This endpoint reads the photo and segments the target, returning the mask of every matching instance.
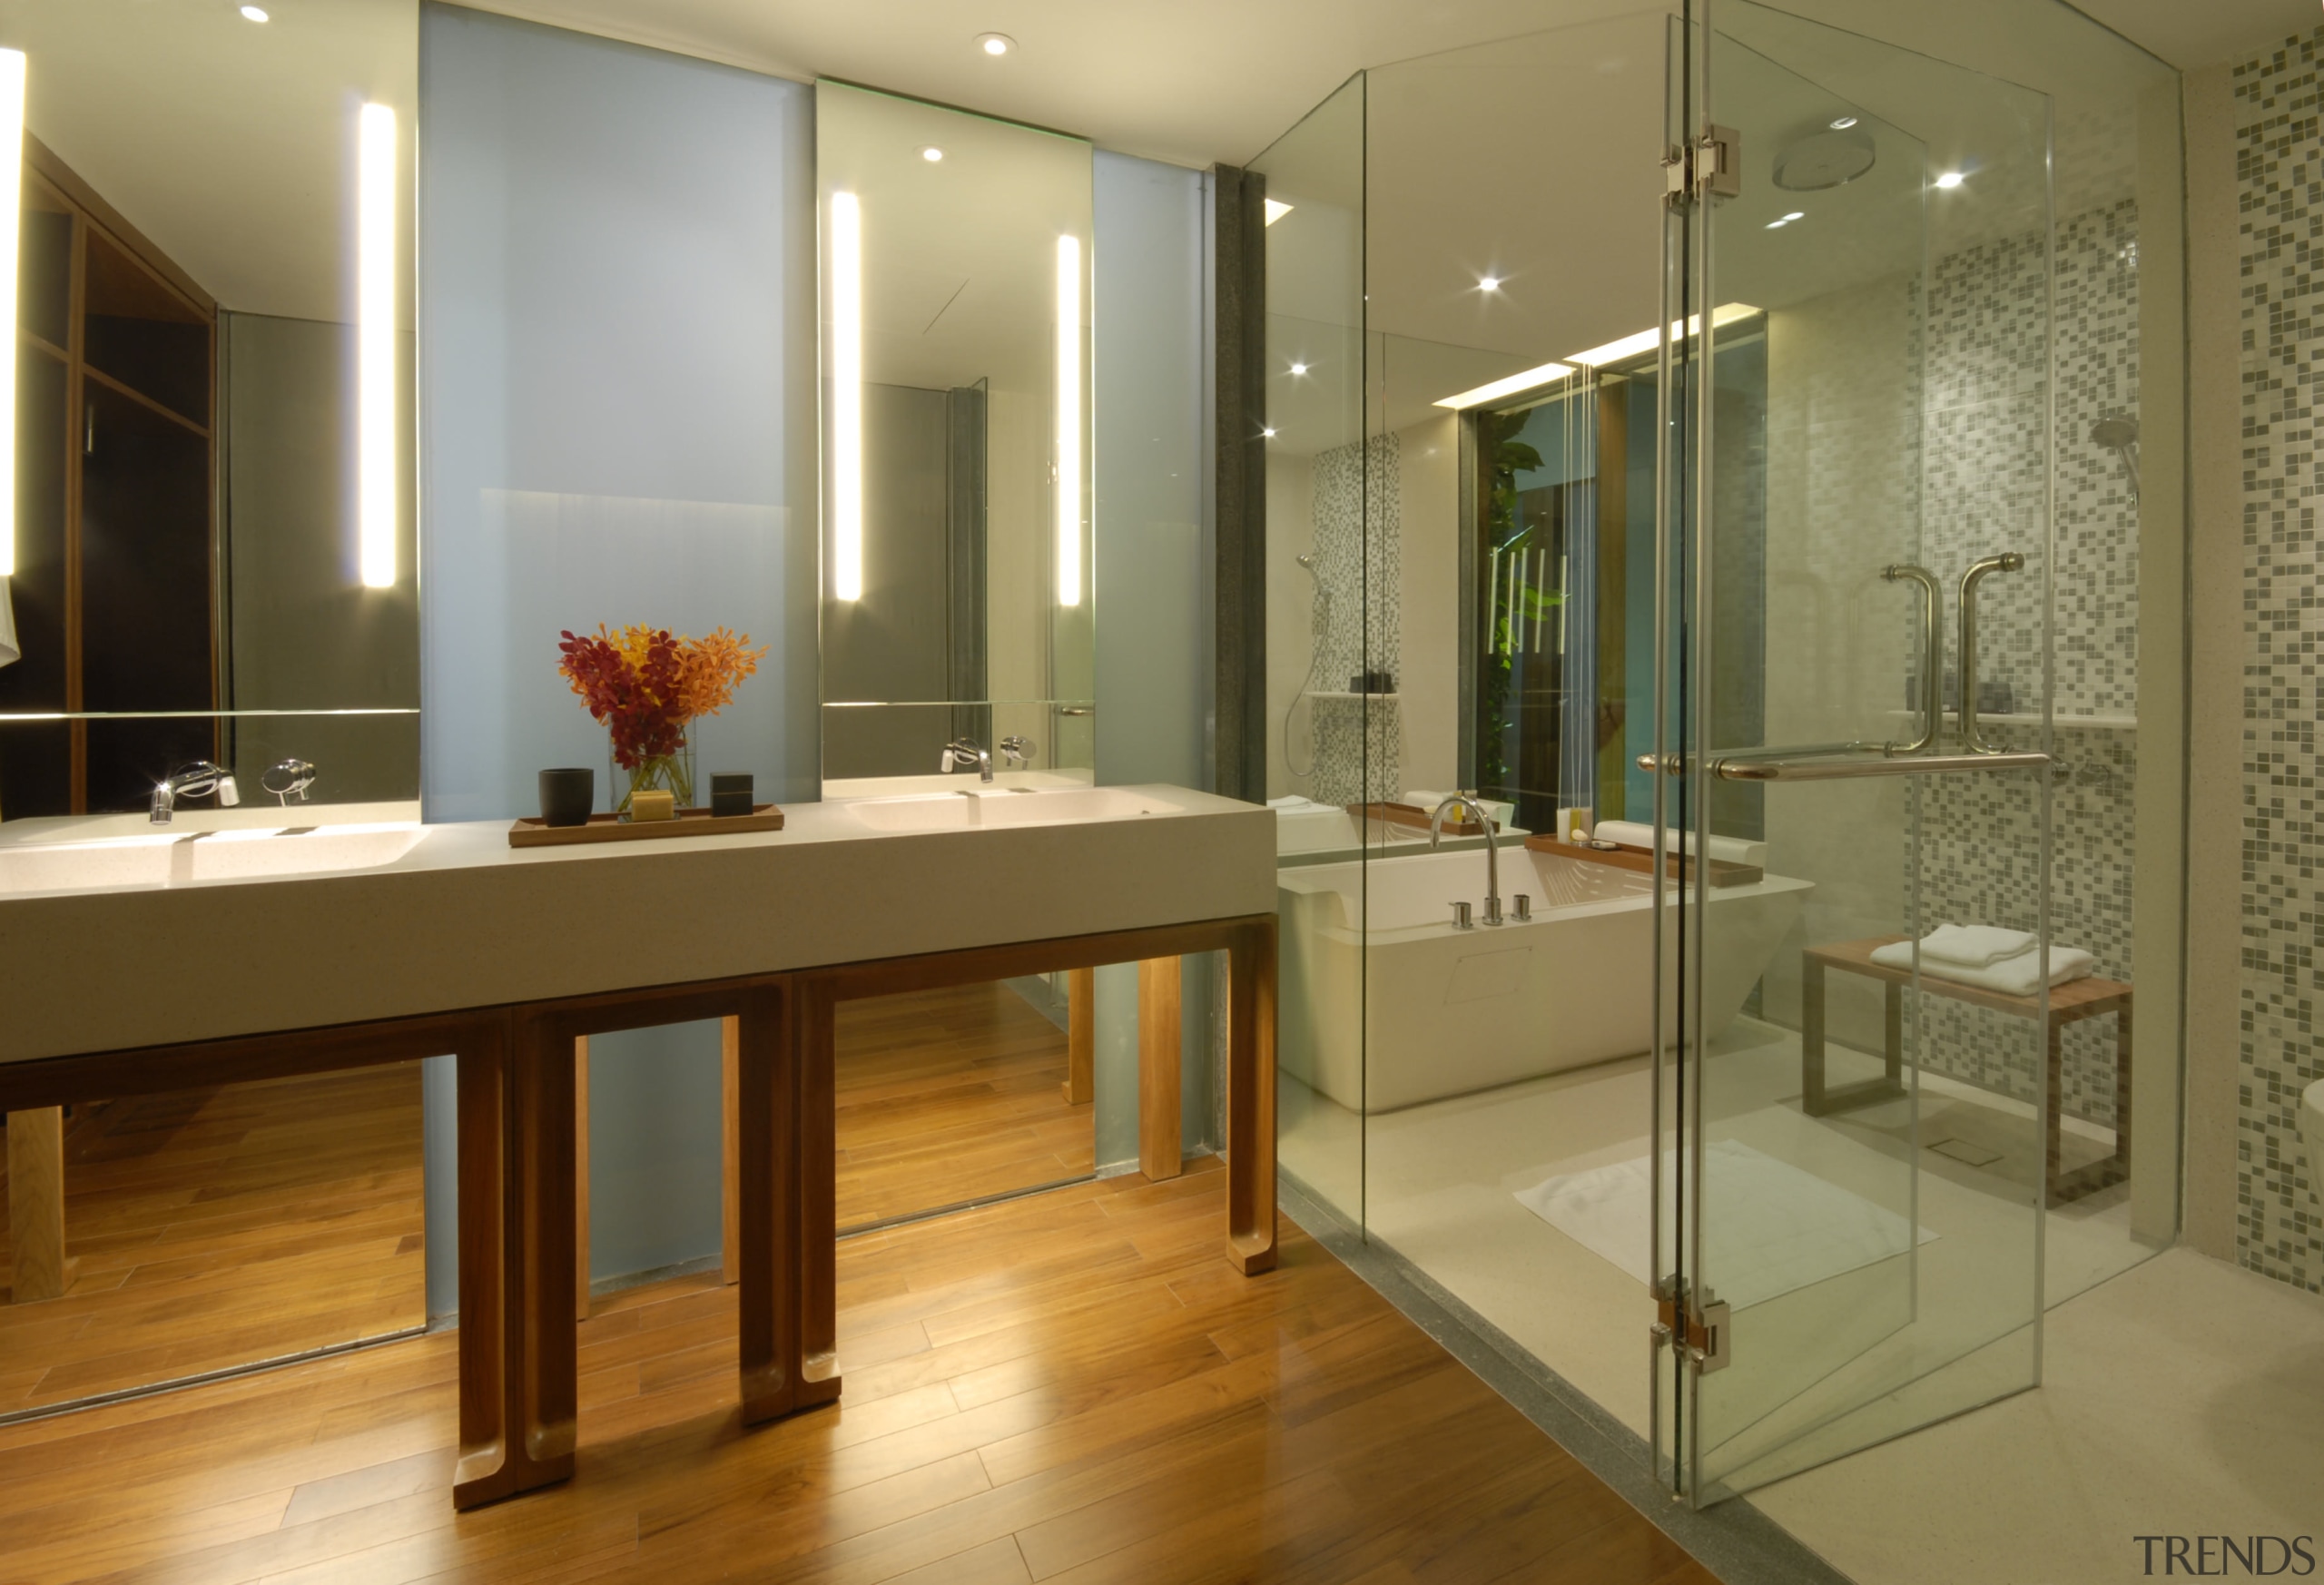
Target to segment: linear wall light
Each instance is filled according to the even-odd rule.
[[[852,602],[862,598],[863,581],[862,332],[860,209],[857,194],[835,192],[831,198],[831,281],[833,468],[832,489],[834,539],[832,593],[837,600]]]
[[[1264,225],[1270,227],[1295,207],[1290,203],[1273,199],[1263,199]]]
[[[1081,251],[1078,238],[1064,234],[1058,239],[1056,410],[1057,436],[1057,559],[1059,604],[1077,607],[1081,598],[1082,396],[1081,391]]]
[[[5,352],[0,359],[0,577],[13,576],[15,569],[15,451],[18,335],[19,250],[22,154],[27,63],[24,52],[0,49],[0,312],[5,313]]]
[[[374,103],[363,104],[359,113],[358,251],[359,569],[363,586],[388,588],[397,582],[398,497],[397,244],[395,216],[398,182],[397,115],[390,106]]]
[[[1573,374],[1574,369],[1565,364],[1553,362],[1536,367],[1438,401],[1434,405],[1442,408],[1462,409],[1482,405]]]

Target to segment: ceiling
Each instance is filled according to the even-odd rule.
[[[340,321],[353,319],[353,180],[355,112],[367,99],[395,106],[405,141],[408,214],[410,131],[417,104],[417,12],[410,0],[266,0],[274,15],[263,25],[242,19],[236,0],[0,0],[0,44],[28,53],[28,129],[228,310]]]
[[[835,190],[854,192],[861,210],[865,376],[872,382],[943,389],[990,379],[995,389],[1047,391],[1052,377],[1059,235],[1090,236],[1091,167],[1088,143],[890,95],[827,84],[817,92],[818,182],[826,201]],[[942,153],[936,162],[923,158],[928,148]]]
[[[1414,227],[1374,241],[1374,291],[1399,334],[1509,356],[1559,355],[1594,331],[1518,311],[1493,319],[1461,282],[1503,253],[1538,283],[1558,278],[1564,301],[1603,300],[1609,317],[1634,318],[1636,211],[1614,245],[1595,246],[1571,217],[1597,213],[1638,174],[1600,157],[1610,127],[1645,149],[1659,112],[1659,50],[1651,44],[1668,0],[494,0],[487,8],[788,75],[842,77],[1080,134],[1105,147],[1195,166],[1254,161],[1359,68],[1404,64],[1371,80],[1383,126],[1402,115],[1396,143],[1374,137],[1375,188],[1398,187],[1419,212],[1472,199],[1480,181],[1498,205],[1466,202],[1461,235]],[[416,0],[267,0],[271,22],[245,23],[232,0],[0,0],[0,42],[32,52],[31,128],[229,309],[325,320],[349,317],[353,106],[369,98],[396,105],[409,131],[417,99]],[[2126,81],[2162,72],[2154,61],[2050,0],[1785,0],[1786,7],[2054,95],[2061,147],[2126,148],[2114,106]],[[2208,64],[2317,25],[2316,0],[2080,0],[2083,11],[2181,67]],[[1395,103],[1399,81],[1424,85],[1451,52],[1494,41],[1501,74],[1536,56],[1567,103]],[[1857,94],[1944,161],[1955,114],[1949,94],[1858,72]],[[1529,164],[1534,192],[1503,202],[1514,157],[1488,120],[1544,140]],[[971,44],[985,30],[1009,34],[1019,47],[994,60]],[[1744,0],[1722,0],[1728,19],[1748,13]]]
[[[491,0],[487,8],[793,76],[834,75],[1078,133],[1109,148],[1195,166],[1249,160],[1358,69],[1639,10],[1636,0]],[[2318,25],[2316,0],[2080,0],[2080,10],[2181,69],[2208,65]],[[1843,0],[1790,7],[1831,20],[1895,11],[1896,23],[1920,29],[1939,55],[1989,44],[1999,35],[2050,25],[2041,13],[2071,14],[2046,0],[1931,5],[1925,0]],[[998,61],[976,52],[972,39],[988,30],[1011,35],[1019,48]]]

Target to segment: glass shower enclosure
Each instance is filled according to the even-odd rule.
[[[1797,15],[1739,0],[1693,0],[1367,70],[1249,164],[1265,185],[1269,797],[1277,804],[1283,953],[1280,1157],[1294,1216],[1323,1217],[1403,1264],[1474,1331],[1533,1361],[1627,1424],[1674,1496],[1706,1504],[2039,1383],[2043,1309],[2144,1257],[2175,1232],[2177,1049],[2167,1026],[2132,1049],[2131,984],[2171,1008],[2181,831],[2171,792],[2137,763],[2175,759],[2178,504],[2093,438],[2145,419],[2148,464],[2176,447],[2178,130],[2172,74],[2065,8],[1977,0],[1970,32],[1893,0],[1801,0]],[[1945,925],[1974,959],[1939,963],[1922,940]]]

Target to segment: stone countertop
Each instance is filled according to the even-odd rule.
[[[1273,911],[1275,822],[1267,809],[1178,787],[1116,789],[1152,802],[1142,812],[976,830],[879,831],[851,812],[880,800],[786,805],[783,832],[545,848],[511,849],[505,821],[433,825],[402,855],[369,868],[0,897],[0,1062],[163,1044]]]

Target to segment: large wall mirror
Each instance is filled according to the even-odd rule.
[[[1084,141],[826,81],[817,88],[817,156],[823,271],[824,596],[822,615],[822,751],[825,795],[862,794],[940,773],[948,745],[971,739],[1001,778],[1088,780],[1094,758],[1088,305],[1092,155]]]
[[[213,761],[235,775],[246,819],[283,801],[310,817],[418,796],[419,652],[411,458],[411,140],[417,75],[416,9],[391,0],[155,5],[148,0],[17,0],[0,17],[0,118],[23,121],[15,319],[13,517],[3,540],[14,661],[0,666],[0,814],[18,818],[144,812],[158,780],[194,762]]]

